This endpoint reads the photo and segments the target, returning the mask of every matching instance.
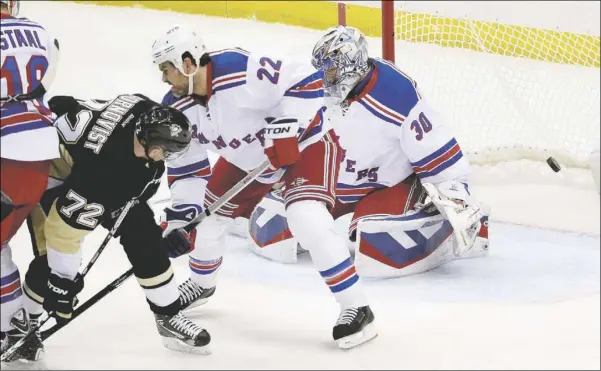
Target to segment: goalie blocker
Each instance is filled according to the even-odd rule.
[[[352,218],[348,230],[351,249],[355,251],[355,264],[358,272],[362,277],[383,278],[400,277],[424,272],[435,268],[453,259],[485,257],[489,252],[488,229],[488,218],[490,213],[485,211],[480,221],[481,225],[471,249],[457,257],[453,252],[456,242],[451,224],[432,203],[423,205],[426,193],[414,176],[393,187],[381,189],[373,192],[354,204],[345,204],[338,202],[332,212],[336,218],[352,213]],[[277,191],[272,191],[256,206],[249,219],[250,248],[254,253],[267,259],[283,263],[296,263],[298,254],[305,251],[291,234],[287,225],[284,202]]]

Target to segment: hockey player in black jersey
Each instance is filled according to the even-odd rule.
[[[190,124],[186,117],[177,110],[154,102],[143,96],[123,94],[111,101],[82,101],[69,97],[54,97],[49,102],[52,110],[58,117],[54,124],[60,135],[62,160],[56,161],[51,174],[50,186],[42,198],[39,209],[32,212],[29,223],[36,257],[31,263],[23,284],[25,294],[24,305],[34,326],[44,310],[53,311],[58,320],[68,320],[72,315],[74,297],[83,289],[83,282],[78,285],[74,280],[81,263],[81,243],[83,237],[100,225],[109,230],[127,202],[135,197],[137,203],[130,209],[116,234],[133,267],[134,274],[145,293],[150,309],[154,313],[158,330],[165,346],[170,349],[194,353],[209,353],[210,333],[187,319],[180,310],[180,298],[171,263],[165,251],[168,244],[189,244],[188,236],[182,230],[162,238],[162,230],[155,222],[153,213],[147,202],[156,192],[165,169],[164,160],[177,158],[188,149],[191,137]],[[41,342],[34,337],[18,353],[18,358],[35,360],[40,358]]]

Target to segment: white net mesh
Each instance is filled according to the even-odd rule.
[[[473,163],[487,164],[516,159],[544,160],[551,155],[567,166],[588,167],[587,159],[592,150],[599,147],[600,128],[600,49],[599,37],[464,19],[444,17],[412,11],[410,2],[395,1],[396,64],[416,80],[425,96],[449,121],[458,140]]]

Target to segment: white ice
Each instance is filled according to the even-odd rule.
[[[205,357],[171,352],[161,346],[152,315],[134,278],[129,281],[48,340],[46,358],[38,367],[53,369],[383,369],[519,369],[600,369],[600,281],[599,197],[586,173],[564,173],[585,179],[574,183],[546,170],[530,171],[525,182],[505,179],[510,168],[496,168],[479,171],[475,176],[480,181],[476,189],[499,216],[491,222],[491,252],[488,258],[454,261],[425,274],[397,279],[364,281],[377,321],[380,336],[372,342],[350,351],[341,351],[331,342],[331,328],[338,314],[337,305],[305,255],[296,265],[282,265],[259,258],[246,250],[244,241],[232,237],[229,241],[216,295],[191,317],[211,332],[213,354]],[[60,2],[23,2],[22,14],[41,22],[60,39],[62,55],[52,94],[70,94],[86,98],[110,97],[122,92],[141,92],[159,100],[166,89],[150,59],[150,47],[156,34],[177,21],[201,26],[210,49],[238,46],[308,59],[309,51],[321,32],[295,27],[137,9],[99,7]],[[120,245],[113,240],[85,280],[84,300],[130,267]],[[11,243],[22,276],[32,256],[28,233],[23,227]],[[93,254],[106,232],[100,228],[85,239],[84,262]],[[173,260],[179,282],[188,276],[186,258]],[[380,53],[376,39],[372,51]],[[540,227],[574,231],[569,233]]]

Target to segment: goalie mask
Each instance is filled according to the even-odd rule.
[[[172,161],[180,157],[186,152],[189,147],[191,139],[190,123],[186,116],[181,112],[174,108],[166,106],[154,106],[149,110],[142,114],[136,125],[136,135],[138,139],[147,152],[153,146],[157,146],[163,148],[163,156],[166,161]]]
[[[324,84],[326,97],[334,104],[338,104],[342,102],[365,74],[369,71],[367,45],[367,41],[361,32],[357,29],[352,27],[339,26],[327,30],[325,35],[320,39],[314,47],[312,54],[312,65],[317,69],[323,71],[324,75]]]
[[[19,12],[20,5],[20,1],[18,0],[0,0],[0,3],[5,4],[8,8],[9,14],[13,17],[17,17]]]

